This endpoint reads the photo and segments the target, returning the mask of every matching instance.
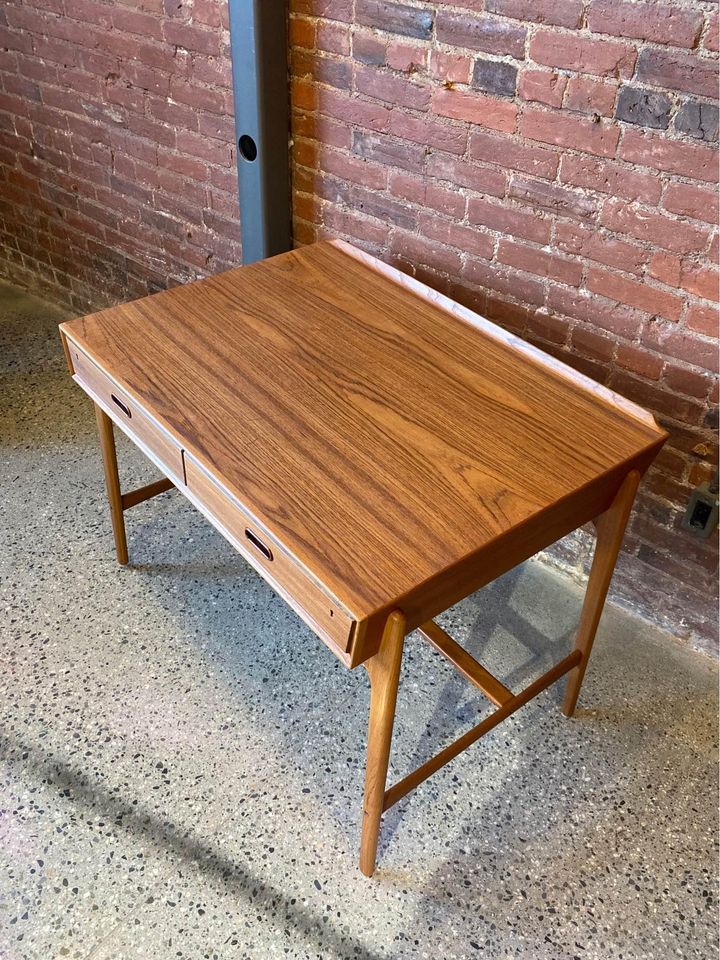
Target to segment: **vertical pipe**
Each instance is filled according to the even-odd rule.
[[[247,264],[290,249],[292,244],[289,157],[289,103],[287,21],[287,0],[228,0],[229,6],[232,66],[243,263]]]

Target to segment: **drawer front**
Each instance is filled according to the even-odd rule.
[[[140,406],[114,383],[98,366],[73,343],[68,342],[70,356],[77,382],[97,399],[123,431],[129,435],[171,479],[184,482],[182,453],[180,448],[170,436],[146,414]]]
[[[352,618],[317,585],[292,558],[247,515],[242,506],[221,488],[185,450],[185,470],[188,495],[219,530],[337,655],[347,664],[353,624]]]

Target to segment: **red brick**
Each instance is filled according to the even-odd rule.
[[[567,83],[567,77],[547,70],[525,69],[520,72],[518,82],[518,96],[524,100],[540,102],[555,107],[561,106]]]
[[[429,39],[432,31],[433,14],[430,10],[412,7],[404,3],[387,2],[383,0],[355,0],[355,14],[358,23],[391,33],[425,39]],[[316,16],[323,15],[318,13],[315,4],[307,0]],[[332,0],[325,0],[325,6],[332,7]],[[342,19],[353,19],[351,15]]]
[[[427,158],[427,174],[485,195],[501,197],[505,194],[506,186],[506,174],[492,167],[473,164],[436,151]]]
[[[696,304],[692,304],[688,309],[686,317],[686,324],[689,329],[709,337],[717,337],[720,333],[720,315],[717,307],[712,307]]]
[[[718,201],[718,194],[716,190],[710,190],[690,184],[678,182],[668,183],[664,194],[662,204],[665,209],[673,213],[694,218],[713,224],[717,224],[720,213]]]
[[[392,253],[401,257],[413,265],[419,263],[430,267],[434,270],[443,273],[457,274],[461,268],[462,258],[459,251],[434,242],[428,242],[425,238],[414,233],[406,233],[399,230],[395,230],[391,240],[390,249]]]
[[[529,330],[543,340],[563,346],[567,341],[570,327],[566,319],[547,314],[542,309],[527,317],[527,326]]]
[[[718,292],[719,274],[716,268],[700,264],[684,261],[682,266],[680,286],[689,293],[707,300],[718,301]]]
[[[308,50],[315,50],[315,23],[305,17],[291,17],[288,29],[290,45],[294,47],[303,47]]]
[[[377,162],[420,173],[425,163],[425,152],[422,145],[370,132],[355,130],[353,134],[353,152],[358,155]]]
[[[709,11],[708,24],[703,41],[703,45],[708,51],[717,52],[720,48],[718,38],[718,30],[719,22],[717,13]]]
[[[386,223],[391,223],[408,230],[417,229],[417,213],[414,209],[385,196],[363,188],[352,186],[351,191],[351,197],[352,205],[367,216],[373,217]]]
[[[428,56],[428,50],[412,44],[389,41],[387,49],[387,63],[392,69],[412,74],[424,71],[426,67]]]
[[[540,64],[579,72],[597,76],[607,76],[628,78],[632,76],[636,58],[636,49],[632,44],[595,39],[573,34],[565,34],[549,29],[538,29],[531,38],[529,52],[530,59]]]
[[[319,156],[319,165],[320,169],[343,179],[375,189],[384,190],[388,181],[388,172],[387,167],[337,151],[332,151],[323,149]]]
[[[461,193],[441,186],[428,177],[418,176],[406,172],[392,171],[390,177],[389,191],[395,196],[423,206],[437,210],[449,216],[454,216],[459,219],[463,218],[466,205],[466,198]]]
[[[546,217],[539,215],[525,207],[513,207],[490,202],[479,198],[471,198],[468,203],[468,219],[470,223],[482,225],[503,234],[542,243],[548,243],[550,236],[550,222]]]
[[[590,228],[577,223],[557,222],[554,241],[560,250],[628,272],[640,274],[648,256],[646,250],[638,245],[613,237],[594,227]]]
[[[455,154],[464,154],[467,143],[467,130],[462,127],[440,121],[435,121],[426,116],[420,117],[394,110],[390,113],[389,132],[394,135],[417,143],[432,144],[433,149]]]
[[[474,15],[467,15],[453,11],[440,10],[437,15],[436,24],[437,37],[440,42],[502,56],[507,55],[523,59],[525,51],[526,27],[489,17]]]
[[[390,73],[381,71],[375,68],[363,66],[355,66],[355,87],[358,92],[379,99],[395,106],[404,107],[420,110],[426,110],[430,103],[430,88],[413,82]]]
[[[713,98],[717,96],[717,63],[713,60],[701,58],[696,55],[647,47],[642,50],[638,59],[636,75],[639,81],[706,97]]]
[[[662,251],[656,251],[652,256],[648,269],[648,273],[654,278],[668,285],[676,287],[680,286],[681,270],[681,258],[677,255]]]
[[[424,214],[420,216],[419,229],[422,234],[441,243],[451,246],[475,256],[488,260],[492,259],[494,248],[494,241],[491,235],[484,233],[480,230],[460,225],[439,217]]]
[[[637,379],[623,371],[617,370],[612,377],[612,388],[627,398],[652,410],[681,421],[698,422],[702,409],[701,405],[690,400],[686,400],[645,381]]]
[[[556,184],[551,184],[537,180],[529,180],[513,175],[508,191],[508,196],[521,200],[531,205],[536,209],[543,209],[563,217],[593,221],[598,209],[598,203],[596,199],[588,196],[584,193],[567,189]]]
[[[346,236],[379,244],[384,243],[387,239],[387,226],[374,220],[365,219],[353,211],[345,209],[340,209],[331,205],[326,205],[323,209],[323,224],[332,231],[333,235],[341,234]],[[312,238],[309,242],[313,242]]]
[[[636,205],[629,205],[619,200],[607,200],[603,208],[600,220],[603,225],[611,229],[654,244],[662,248],[673,252],[685,254],[705,250],[710,234],[709,229],[684,222],[653,211],[644,210]]]
[[[672,364],[666,364],[663,377],[663,383],[669,390],[698,399],[706,399],[711,385],[711,378],[705,373],[700,373],[694,370]]]
[[[612,116],[619,84],[615,82],[597,80],[586,77],[570,77],[564,103],[566,108],[600,116]]]
[[[386,40],[373,34],[358,30],[352,35],[352,53],[355,60],[364,63],[379,65],[385,65],[386,61],[387,45]]]
[[[351,45],[351,41],[349,28],[342,24],[335,23],[319,20],[316,26],[316,45],[318,50],[345,56],[350,55]]]
[[[581,0],[486,0],[485,7],[488,11],[507,17],[544,24],[555,25],[570,28],[577,28],[582,24],[583,6]]]
[[[676,321],[680,318],[683,302],[681,298],[669,292],[629,278],[614,272],[609,272],[599,267],[590,266],[586,282],[588,290],[652,314],[661,316]]]
[[[539,276],[557,280],[572,286],[579,286],[582,276],[582,265],[576,261],[561,257],[537,248],[507,240],[501,240],[496,255],[498,262],[514,267]]]
[[[657,176],[637,172],[623,164],[608,160],[601,160],[591,157],[565,154],[562,158],[560,169],[560,181],[604,193],[652,204],[659,201],[662,184]]]
[[[620,342],[618,346],[615,361],[619,365],[634,373],[649,379],[658,380],[664,367],[664,361],[654,353],[637,346]]]
[[[452,54],[437,50],[432,50],[430,57],[430,75],[437,79],[465,84],[469,83],[473,64],[473,60],[468,55]]]
[[[529,277],[525,277],[514,272],[510,273],[505,273],[498,270],[497,265],[469,257],[466,261],[461,274],[468,282],[521,300],[526,303],[543,305],[545,297],[545,287],[543,282]]]
[[[576,326],[572,332],[571,337],[571,346],[582,354],[605,363],[613,357],[616,345],[615,339],[598,333],[582,326]]]
[[[699,11],[681,8],[675,5],[662,3],[626,2],[622,0],[592,0],[588,9],[587,20],[590,31],[622,37],[628,37],[691,48],[695,45],[703,24],[703,16]]]
[[[664,354],[705,369],[718,373],[718,356],[717,343],[703,339],[692,332],[679,329],[675,325],[658,321],[649,325],[645,331],[643,339],[646,344]]]
[[[520,171],[548,179],[554,179],[558,168],[559,154],[555,151],[524,144],[508,137],[500,137],[478,131],[470,136],[469,156],[473,159]]]
[[[359,99],[338,91],[320,87],[317,91],[317,107],[320,113],[347,123],[379,131],[386,131],[389,124],[390,108],[384,104]]]
[[[527,108],[520,120],[520,134],[530,139],[572,148],[582,145],[584,151],[601,156],[612,156],[615,152],[619,136],[619,129],[602,123],[594,123],[590,120],[575,118],[556,111],[544,111]]]
[[[510,102],[497,100],[478,94],[458,91],[450,89],[439,89],[434,92],[432,99],[432,109],[438,115],[471,122],[490,129],[508,132],[514,131],[518,111],[517,106]]]

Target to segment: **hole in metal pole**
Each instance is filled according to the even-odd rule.
[[[247,162],[252,162],[256,160],[258,152],[256,143],[253,138],[248,135],[243,135],[239,138],[238,145],[239,153]]]

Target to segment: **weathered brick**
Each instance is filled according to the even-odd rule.
[[[669,292],[600,268],[592,266],[589,271],[586,283],[589,290],[647,312],[677,321],[682,311],[683,302],[680,297]]]
[[[708,395],[711,384],[711,379],[707,373],[701,373],[688,368],[669,363],[664,366],[663,383],[669,390],[698,399],[705,399]]]
[[[703,226],[686,223],[667,216],[661,213],[644,210],[634,205],[629,205],[619,200],[608,200],[604,205],[601,216],[601,223],[609,228],[674,252],[686,254],[701,251],[706,247],[709,237],[709,229]]]
[[[648,379],[658,380],[665,365],[663,359],[656,354],[638,346],[622,343],[618,344],[615,361],[619,365],[632,372]]]
[[[508,137],[498,136],[476,131],[470,136],[469,156],[473,159],[524,172],[547,179],[553,179],[557,172],[559,161],[558,152],[516,141]]]
[[[717,343],[696,335],[691,331],[685,331],[677,328],[675,324],[665,323],[658,321],[647,326],[643,335],[644,342],[650,347],[666,355],[714,372],[718,372],[718,356]]]
[[[718,182],[718,155],[717,150],[698,145],[677,141],[642,131],[625,130],[619,149],[619,155],[622,159],[685,177],[711,182]]]
[[[432,177],[447,181],[485,195],[501,197],[505,194],[507,181],[506,174],[496,168],[475,164],[435,151],[427,160],[427,174]]]
[[[486,0],[485,8],[490,12],[515,19],[570,28],[578,28],[582,22],[583,6],[581,0]]]
[[[351,201],[358,211],[364,214],[386,222],[392,223],[404,229],[415,229],[417,222],[417,214],[413,209],[386,196],[358,187],[353,186],[351,190]]]
[[[559,178],[561,182],[611,195],[622,196],[629,200],[635,200],[652,204],[657,203],[661,194],[662,184],[657,176],[638,172],[623,164],[587,156],[575,156],[566,153],[562,158]]]
[[[457,274],[461,268],[462,262],[462,256],[458,250],[434,242],[430,242],[421,235],[395,230],[393,234],[390,247],[392,253],[401,257],[411,264],[422,264],[442,273]]]
[[[686,134],[705,141],[718,141],[718,105],[689,100],[683,103],[675,118],[675,128],[679,133]]]
[[[490,290],[494,290],[498,292],[539,306],[543,304],[545,299],[545,286],[543,281],[513,273],[507,273],[499,271],[496,264],[491,265],[483,260],[478,260],[472,257],[468,257],[462,269],[462,276],[469,282]]]
[[[681,259],[678,255],[669,253],[665,251],[656,251],[653,254],[648,265],[648,274],[654,278],[668,285],[676,287],[680,286],[681,274]]]
[[[694,46],[700,34],[704,22],[701,11],[684,8],[668,3],[627,2],[623,0],[591,0],[586,18],[590,31],[622,37],[629,37],[690,48]]]
[[[613,41],[600,40],[572,34],[564,34],[548,29],[539,29],[534,33],[530,43],[530,58],[537,63],[597,76],[630,77],[635,66],[636,50],[632,44]]]
[[[582,276],[582,265],[577,261],[556,255],[541,249],[512,241],[502,239],[499,244],[496,257],[499,262],[539,276],[553,279],[572,286],[579,286]]]
[[[473,62],[470,56],[462,54],[450,54],[437,50],[433,50],[430,57],[429,71],[431,75],[437,79],[465,84],[469,83]]]
[[[636,339],[647,320],[647,314],[625,304],[616,302],[603,296],[599,297],[592,296],[586,291],[570,289],[558,285],[551,286],[548,292],[547,307],[551,313],[563,315],[612,332],[627,339]]]
[[[692,304],[689,308],[686,317],[686,324],[689,329],[708,337],[713,337],[717,338],[720,333],[720,314],[717,307],[713,307],[697,304]]]
[[[600,116],[612,116],[618,89],[616,82],[598,80],[586,77],[570,77],[564,103],[566,108]]]
[[[403,3],[387,2],[383,0],[356,0],[355,15],[358,23],[384,31],[422,39],[429,39],[433,31],[434,13],[432,8],[414,7]]]
[[[389,184],[390,193],[401,199],[407,200],[418,205],[436,210],[446,215],[455,217],[459,220],[463,219],[466,206],[466,197],[458,191],[447,188],[427,177],[415,175],[404,171],[394,171],[390,173]]]
[[[518,96],[525,100],[538,102],[557,107],[561,106],[567,83],[567,77],[547,70],[525,69],[519,74],[518,91]]]
[[[680,280],[680,286],[689,293],[707,300],[718,301],[718,288],[719,276],[717,268],[702,264],[683,261]]]
[[[389,132],[398,137],[425,145],[432,144],[433,149],[456,154],[463,154],[466,148],[467,140],[467,130],[460,126],[433,119],[427,116],[416,116],[394,110],[390,114],[389,127]]]
[[[387,44],[385,40],[373,34],[359,31],[354,33],[352,40],[352,54],[355,60],[370,65],[385,65],[386,59]]]
[[[578,191],[574,191],[552,184],[536,180],[529,180],[513,176],[508,191],[508,195],[524,201],[536,208],[547,210],[560,216],[584,220],[594,220],[598,209],[598,204],[596,200]]]
[[[495,244],[492,236],[478,229],[465,226],[439,217],[426,214],[421,214],[419,222],[419,228],[422,234],[432,239],[478,257],[488,260],[492,258]]]
[[[525,51],[526,28],[512,23],[490,17],[467,15],[459,13],[440,10],[437,15],[436,30],[438,40],[444,43],[451,44],[470,49],[498,55],[508,55],[520,59],[524,59]]]
[[[713,61],[705,60],[694,55],[648,47],[641,51],[637,65],[637,78],[641,81],[651,83],[668,88],[711,98],[717,95],[717,64]]]
[[[576,223],[558,222],[555,231],[555,242],[560,250],[631,273],[640,274],[647,260],[647,251],[641,246],[612,236],[594,227],[589,227]]]
[[[413,144],[381,134],[362,131],[353,131],[353,152],[358,155],[374,161],[403,169],[417,172],[423,169],[425,156],[424,149],[420,144]]]
[[[517,76],[518,71],[516,66],[507,62],[478,58],[473,69],[472,86],[489,93],[504,96],[514,96],[516,88]]]
[[[428,50],[416,44],[391,40],[388,44],[386,60],[389,67],[410,74],[415,74],[427,70]]]
[[[514,131],[518,110],[517,106],[511,102],[494,100],[483,95],[448,89],[439,89],[434,92],[432,100],[432,109],[436,114],[459,120],[465,120],[490,129],[509,132]]]
[[[585,151],[601,156],[614,156],[619,137],[619,130],[615,127],[582,119],[556,112],[526,109],[520,121],[520,134],[532,140],[573,148],[582,143]]]
[[[620,90],[615,114],[617,119],[637,125],[661,129],[666,129],[669,124],[669,119],[672,103],[668,97],[655,91],[624,85]]]
[[[501,233],[541,243],[547,243],[550,237],[550,221],[545,217],[527,208],[517,207],[491,202],[478,198],[470,198],[468,205],[468,219],[470,223],[482,225]]]
[[[418,110],[425,110],[429,107],[431,92],[429,87],[414,82],[388,72],[380,71],[371,67],[358,66],[355,71],[355,87],[358,92],[368,96],[374,97],[395,106],[406,107]]]

